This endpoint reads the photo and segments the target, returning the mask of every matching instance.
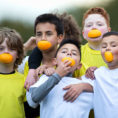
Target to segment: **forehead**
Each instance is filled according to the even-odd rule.
[[[101,21],[105,23],[106,23],[106,21],[104,17],[102,15],[98,14],[92,14],[88,15],[89,16],[85,19],[85,23],[88,22],[92,22]]]
[[[102,39],[102,43],[107,42],[118,42],[118,36],[114,35],[109,36],[105,37]]]
[[[65,49],[70,50],[74,50],[78,52],[79,52],[78,48],[73,44],[65,44],[59,49],[61,50]]]
[[[55,25],[47,22],[45,23],[41,23],[37,24],[36,29],[36,31],[43,30],[48,30],[48,31],[52,30],[56,30],[56,29]]]

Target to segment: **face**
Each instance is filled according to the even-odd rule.
[[[18,57],[17,55],[17,51],[13,49],[10,49],[7,45],[6,40],[8,39],[5,39],[3,43],[0,44],[0,54],[5,53],[9,53],[11,56],[12,54],[13,60],[10,64],[14,64],[14,63]]]
[[[88,42],[92,42],[101,41],[103,34],[109,31],[110,28],[108,27],[105,19],[102,15],[98,14],[92,14],[88,15],[88,16],[85,20],[85,22],[83,30],[83,34],[84,40],[85,38]],[[92,30],[92,29],[96,29],[100,31],[101,31],[102,36],[101,34],[101,36],[96,38],[92,38],[88,37],[88,32]]]
[[[110,36],[103,38],[101,45],[101,53],[104,60],[108,65],[109,68],[112,69],[117,68],[118,66],[118,36],[113,35],[111,36]],[[106,62],[105,59],[104,54],[106,51],[110,51],[113,55],[113,61],[111,62]]]
[[[62,64],[62,58],[66,57],[70,57],[74,59],[75,60],[75,64],[76,65],[72,66],[72,69],[73,71],[77,69],[77,68],[80,69],[78,68],[80,65],[80,54],[76,46],[72,44],[66,44],[62,46],[59,50],[57,54],[57,64],[58,66],[61,62]]]
[[[37,43],[42,40],[44,40],[49,41],[52,45],[51,49],[52,48],[57,48],[57,46],[60,40],[61,40],[60,36],[58,36],[56,29],[54,24],[48,23],[39,23],[36,27],[36,43]]]

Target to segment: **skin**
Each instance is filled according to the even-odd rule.
[[[8,64],[0,63],[0,72],[5,73],[9,73],[13,71],[14,70],[13,66],[14,68],[14,63],[17,58],[18,58],[17,53],[17,51],[13,49],[10,49],[7,45],[6,41],[8,40],[6,38],[0,45],[0,54],[4,53],[8,53],[12,55],[13,59],[13,61],[12,62]]]
[[[114,69],[118,68],[118,36],[112,35],[110,36],[106,36],[108,37],[103,38],[101,45],[101,53],[104,60],[107,64],[109,69]],[[111,62],[107,62],[104,57],[104,53],[107,51],[110,51],[113,55],[113,61]]]

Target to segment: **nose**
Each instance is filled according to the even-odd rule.
[[[44,33],[42,36],[42,40],[46,40],[46,35]]]
[[[111,49],[109,44],[106,49],[106,51],[110,51]]]
[[[71,54],[73,53],[69,52],[68,51],[67,56],[71,57],[73,55]]]

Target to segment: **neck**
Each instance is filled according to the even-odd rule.
[[[9,64],[4,64],[0,63],[0,72],[3,73],[12,73],[10,72],[14,71],[13,66],[12,66]]]
[[[48,65],[52,65],[52,61],[55,57],[56,52],[56,48],[54,51],[54,49],[51,51],[47,52],[43,52],[43,58],[42,63]]]
[[[118,65],[114,65],[116,66],[109,66],[107,67],[111,70],[116,69],[118,68]]]
[[[88,42],[89,47],[94,50],[100,50],[100,48],[101,42]]]

